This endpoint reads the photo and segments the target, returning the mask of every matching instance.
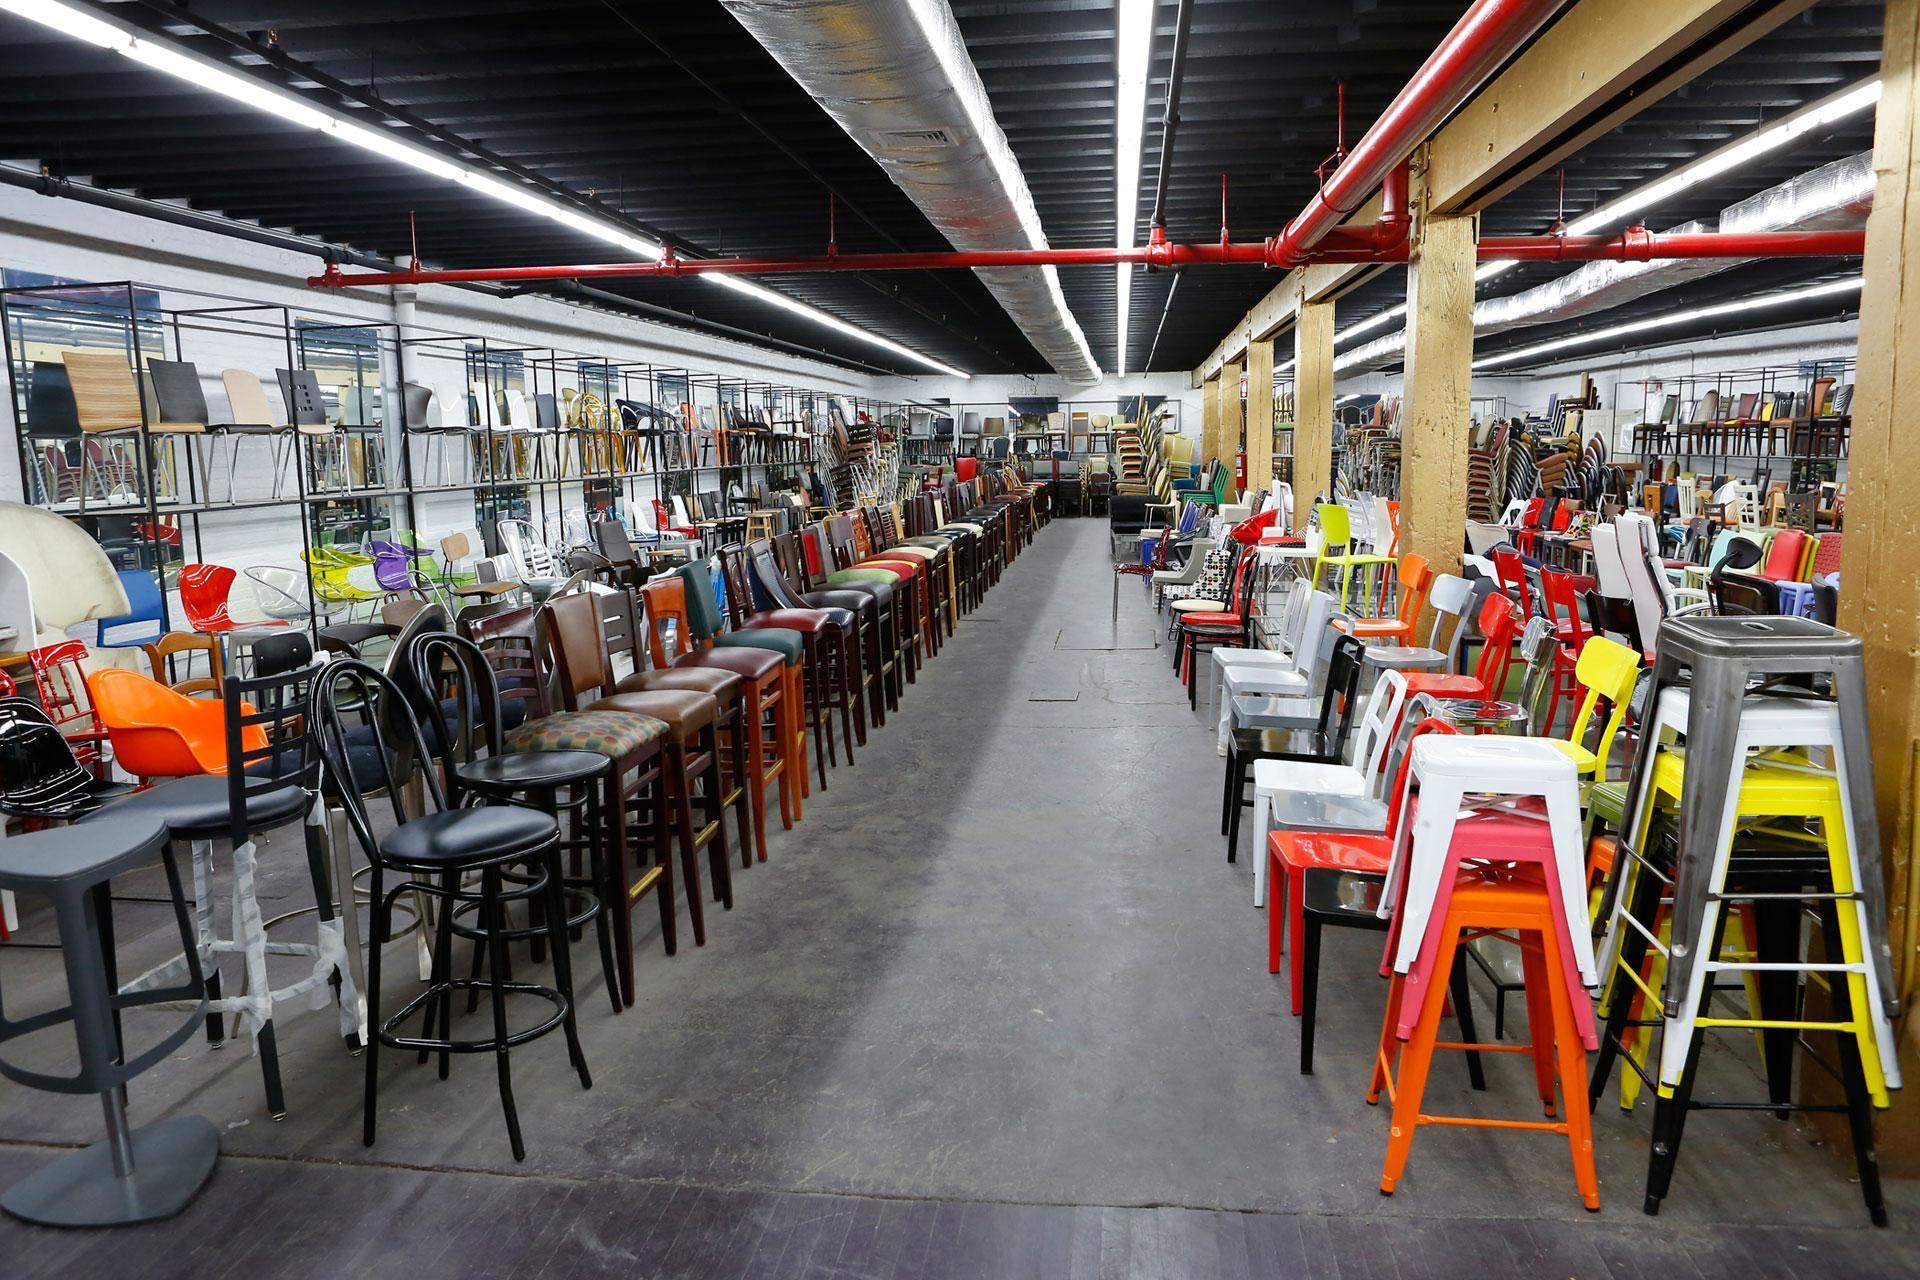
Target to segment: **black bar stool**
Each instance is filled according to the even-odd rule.
[[[350,733],[357,724],[373,730],[394,829],[376,836],[365,802],[354,788],[344,788],[340,797],[353,832],[372,866],[373,917],[370,932],[367,995],[369,1028],[363,1109],[363,1144],[371,1146],[375,1139],[379,1050],[383,1046],[438,1054],[440,1078],[448,1078],[452,1053],[492,1053],[513,1156],[523,1161],[525,1150],[512,1089],[508,1050],[563,1028],[569,1056],[584,1089],[593,1084],[577,1035],[562,883],[558,859],[559,827],[552,815],[519,806],[449,809],[436,768],[420,768],[426,812],[409,819],[402,798],[408,776],[431,755],[400,686],[365,663],[349,660],[331,664],[317,682],[313,704],[314,729],[328,769],[346,777]],[[389,1017],[381,1018],[381,952],[388,938],[394,900],[407,892],[438,899],[436,944],[427,988]],[[509,980],[507,906],[520,901],[540,904],[538,915],[552,950],[556,986]],[[468,904],[475,904],[490,956],[486,981],[450,976],[454,917]],[[491,998],[492,1036],[457,1040],[451,1032],[453,994],[465,990],[486,990]],[[532,996],[551,1005],[551,1014],[531,1027],[508,1028],[507,996]],[[405,1035],[401,1026],[416,1013],[422,1018],[419,1035]]]
[[[108,819],[0,840],[0,888],[52,900],[71,1003],[15,1021],[7,1020],[0,1005],[0,1044],[61,1023],[72,1023],[79,1059],[78,1071],[66,1077],[31,1071],[0,1059],[0,1076],[30,1088],[62,1093],[97,1093],[104,1107],[108,1139],[54,1161],[0,1194],[0,1208],[25,1221],[64,1227],[116,1225],[170,1217],[186,1206],[212,1171],[218,1152],[218,1134],[203,1116],[178,1116],[135,1130],[127,1125],[126,1082],[158,1063],[195,1034],[206,1012],[205,983],[178,869],[165,826],[155,815]],[[119,992],[112,924],[111,879],[159,858],[164,866],[188,975],[180,986],[123,994]],[[199,1002],[179,1027],[132,1060],[126,1060],[120,1022],[124,1009],[182,1000]]]

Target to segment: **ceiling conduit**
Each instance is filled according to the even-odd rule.
[[[1736,267],[1755,258],[1657,258],[1651,261],[1605,260],[1590,262],[1562,277],[1514,294],[1480,301],[1474,308],[1475,336],[1576,318],[1615,307],[1642,297]],[[1817,168],[1721,210],[1717,233],[1728,236],[1801,231],[1849,230],[1863,226],[1872,203],[1874,178],[1871,152],[1863,152]],[[1396,363],[1405,346],[1404,328],[1342,354],[1334,363],[1341,371],[1359,371]],[[1662,234],[1698,235],[1712,230],[1705,224],[1692,221]]]
[[[945,0],[722,0],[731,14],[877,163],[958,250],[1043,249],[1048,246],[1024,177],[993,115],[985,90]],[[981,268],[977,274],[1047,362],[1071,382],[1096,383],[1103,373],[1065,301],[1054,266]]]

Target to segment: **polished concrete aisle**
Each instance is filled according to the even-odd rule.
[[[359,1061],[341,1050],[330,1012],[302,1014],[281,1028],[291,1115],[270,1123],[246,1048],[191,1045],[134,1089],[135,1120],[198,1111],[222,1127],[229,1156],[192,1210],[176,1222],[108,1236],[11,1230],[11,1274],[106,1274],[137,1240],[173,1274],[260,1276],[350,1272],[479,1275],[1217,1276],[1318,1275],[1910,1275],[1920,1268],[1920,1193],[1891,1183],[1892,1231],[1871,1232],[1846,1167],[1797,1128],[1752,1114],[1697,1116],[1665,1215],[1640,1215],[1648,1111],[1624,1118],[1608,1098],[1596,1123],[1604,1213],[1580,1210],[1561,1138],[1474,1130],[1425,1130],[1396,1196],[1376,1191],[1387,1117],[1362,1098],[1382,1001],[1377,935],[1329,934],[1316,1075],[1297,1073],[1297,1027],[1264,963],[1264,915],[1251,906],[1249,858],[1227,864],[1217,831],[1220,759],[1171,672],[1139,583],[1123,582],[1115,628],[1104,521],[1069,520],[1045,528],[849,769],[836,770],[795,831],[773,835],[770,861],[736,876],[737,909],[709,912],[709,946],[668,958],[644,935],[637,1008],[610,1015],[589,946],[578,949],[583,1033],[596,1087],[581,1092],[554,1037],[513,1054],[529,1159],[510,1160],[487,1061],[458,1061],[451,1084],[391,1053],[383,1061],[381,1141],[359,1145]],[[97,1106],[3,1087],[0,1105],[0,1182],[97,1133]],[[1429,1107],[1520,1116],[1530,1089],[1518,1062],[1495,1061],[1489,1094],[1470,1098],[1457,1063],[1437,1065]],[[1750,1050],[1739,1044],[1708,1059],[1715,1082],[1751,1094]],[[31,953],[1,963],[52,972]]]

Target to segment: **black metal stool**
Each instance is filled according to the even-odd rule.
[[[377,837],[364,801],[350,787],[340,797],[356,838],[372,865],[373,918],[369,937],[368,1010],[363,1142],[371,1147],[375,1131],[380,1046],[438,1053],[440,1078],[448,1078],[452,1053],[494,1054],[500,1095],[514,1158],[524,1160],[525,1149],[512,1090],[508,1050],[563,1028],[568,1054],[584,1089],[593,1083],[577,1036],[562,880],[552,871],[560,834],[554,817],[519,806],[449,809],[436,769],[420,767],[426,802],[425,813],[409,819],[401,799],[405,777],[432,756],[400,686],[362,662],[333,663],[316,684],[313,717],[327,769],[345,775],[347,740],[354,721],[373,729],[395,829]],[[391,1016],[381,1017],[381,959],[394,900],[407,892],[438,899],[438,931],[428,987]],[[553,956],[555,986],[508,980],[506,908],[514,901],[538,902]],[[450,971],[453,915],[466,903],[476,903],[492,960],[486,981],[454,979]],[[450,1030],[454,992],[482,988],[490,994],[493,1034],[479,1039],[454,1039]],[[509,995],[537,997],[551,1005],[552,1013],[534,1026],[510,1030],[505,1006]],[[421,1034],[408,1037],[401,1027],[415,1013],[421,1016]]]
[[[162,821],[152,816],[104,820],[23,835],[0,842],[0,888],[51,899],[58,926],[70,1004],[10,1022],[0,1012],[0,1043],[70,1021],[79,1054],[79,1070],[69,1077],[35,1072],[0,1059],[0,1074],[15,1083],[51,1092],[100,1094],[104,1109],[108,1139],[57,1160],[0,1194],[0,1208],[25,1221],[68,1227],[117,1225],[173,1216],[189,1202],[212,1171],[220,1146],[213,1126],[202,1116],[177,1116],[134,1131],[127,1123],[125,1085],[195,1035],[206,1012],[205,985],[178,868]],[[188,979],[176,988],[119,993],[109,890],[112,877],[156,860],[165,867]],[[121,1013],[125,1009],[178,1000],[199,1001],[198,1007],[160,1042],[128,1061],[121,1036]]]

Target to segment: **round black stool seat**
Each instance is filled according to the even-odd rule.
[[[572,785],[603,777],[611,767],[610,759],[598,752],[567,750],[543,750],[509,753],[486,757],[455,766],[455,775],[465,786],[496,796],[531,790],[541,790]]]
[[[438,871],[523,859],[558,837],[557,821],[550,815],[533,809],[502,805],[470,809],[443,810],[412,819],[385,836],[379,843],[380,854],[387,863],[409,868]]]

